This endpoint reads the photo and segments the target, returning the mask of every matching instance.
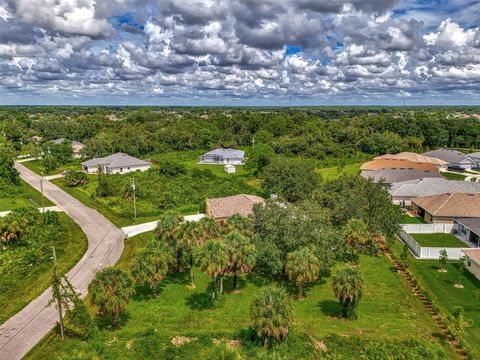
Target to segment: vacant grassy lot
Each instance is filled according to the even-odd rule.
[[[473,320],[472,326],[467,329],[466,333],[466,337],[468,344],[472,351],[472,359],[480,359],[480,318],[479,303],[480,281],[475,278],[468,270],[462,272],[463,262],[459,261],[450,261],[447,267],[447,272],[439,272],[440,266],[438,261],[415,260],[412,256],[412,261],[409,269],[413,272],[423,288],[433,300],[435,305],[439,306],[441,311],[450,314],[456,306],[460,306],[464,307],[466,319]],[[399,241],[395,243],[394,251],[398,254],[401,252],[401,245]],[[460,283],[465,287],[458,288],[453,285]]]
[[[402,223],[405,224],[421,224],[426,223],[424,219],[420,217],[416,216],[410,216],[405,214],[405,215],[402,216]]]
[[[0,189],[0,211],[4,211],[11,210],[27,206],[41,207],[42,203],[42,198],[41,194],[28,184],[22,180],[19,186],[8,185],[5,189]],[[44,197],[44,202],[45,206],[51,206],[54,204]]]
[[[363,163],[356,163],[358,164],[353,164],[342,166],[326,168],[318,169],[318,171],[321,175],[324,180],[334,180],[342,176],[355,175],[359,173],[361,164]]]
[[[47,288],[50,286],[52,271],[52,262],[45,262],[35,263],[35,259],[32,259],[32,265],[26,273],[23,271],[21,277],[14,273],[8,275],[17,278],[13,286],[4,286],[0,292],[0,324],[19,311]],[[53,244],[56,248],[56,250],[60,271],[67,272],[81,259],[87,248],[87,240],[85,235],[77,224],[65,214],[59,213],[59,220],[64,225],[65,233]],[[18,248],[18,251],[29,251],[24,249]],[[11,251],[15,252],[16,248]]]
[[[81,170],[80,162],[84,160],[78,159],[74,159],[72,158],[71,162],[63,165],[61,164],[53,171],[46,171],[43,165],[42,160],[38,160],[28,161],[21,164],[36,173],[40,175],[43,173],[44,176],[59,174],[65,170]]]
[[[428,247],[438,247],[459,248],[464,248],[468,246],[451,234],[436,233],[434,234],[410,234],[421,246]]]
[[[238,338],[249,326],[248,310],[249,304],[261,287],[273,281],[254,274],[242,278],[240,282],[241,292],[237,294],[230,293],[232,279],[226,278],[227,294],[215,309],[203,309],[208,295],[206,291],[211,279],[196,269],[196,289],[188,288],[188,273],[170,274],[164,284],[160,296],[151,299],[149,291],[139,286],[122,319],[122,328],[113,331],[105,326],[103,319],[97,319],[102,328],[97,337],[87,342],[71,338],[62,343],[56,336],[52,334],[39,344],[27,358],[32,359],[55,359],[62,355],[65,359],[74,354],[80,359],[100,358],[105,359],[183,358],[188,359],[197,357],[212,347],[212,338]],[[438,344],[441,340],[438,330],[418,299],[414,297],[404,281],[391,269],[388,259],[382,257],[362,257],[360,265],[366,284],[365,292],[360,307],[358,321],[349,321],[338,318],[340,308],[332,293],[331,275],[308,287],[305,301],[294,301],[294,323],[289,341],[295,341],[299,335],[303,342],[288,345],[291,358],[314,358],[319,356],[293,355],[294,348],[301,349],[310,346],[312,338],[327,339],[336,334],[342,339],[360,339],[364,341],[401,341],[415,338]],[[142,247],[152,233],[147,233],[127,240],[125,249],[118,266],[126,270],[130,268],[131,258],[136,248]],[[199,341],[184,346],[184,350],[177,350],[170,342],[174,336],[195,336]],[[264,351],[261,346],[255,347],[255,352],[242,346],[239,351],[247,358],[258,356],[258,351]],[[287,284],[289,291],[294,295],[296,289]],[[215,360],[224,357],[207,357]],[[449,348],[444,343],[447,353]],[[328,348],[330,342],[325,340]]]

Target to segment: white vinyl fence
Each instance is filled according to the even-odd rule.
[[[451,233],[454,225],[453,224],[439,223],[434,224],[405,224],[401,225],[402,229],[407,233],[421,234],[444,233]]]
[[[404,230],[402,229],[399,234],[401,240],[408,245],[411,250],[416,257],[420,259],[439,259],[440,255],[440,251],[445,249],[447,252],[448,258],[453,260],[457,260],[461,259],[463,255],[462,256],[461,250],[464,248],[454,248],[432,247],[423,247],[411,236]],[[469,248],[466,245],[465,248]]]

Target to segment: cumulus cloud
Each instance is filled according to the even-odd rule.
[[[84,97],[104,96],[129,99],[133,96],[156,99],[252,99],[323,99],[337,101],[344,99],[394,99],[400,94],[411,94],[410,98],[424,96],[444,96],[449,99],[457,89],[474,100],[480,86],[480,31],[463,9],[465,0],[449,2],[450,17],[445,19],[441,13],[415,0],[351,0],[347,1],[319,0],[110,0],[0,0],[0,94],[7,94],[9,99],[26,94],[33,96],[46,96],[54,89],[57,95]]]

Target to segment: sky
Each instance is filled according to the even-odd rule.
[[[0,0],[0,105],[20,104],[125,105],[291,105],[403,105],[480,105],[480,1],[460,0],[117,0]]]

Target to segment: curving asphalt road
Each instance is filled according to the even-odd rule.
[[[97,271],[107,266],[115,264],[120,257],[123,250],[124,233],[98,212],[86,206],[55,185],[43,179],[44,195],[62,210],[68,214],[82,229],[88,238],[88,249],[82,258],[67,275],[77,291],[83,296],[87,293],[88,285]],[[29,304],[22,310],[0,326],[0,360],[13,360],[20,359],[32,348],[52,329],[56,322],[58,314],[54,306],[47,307],[51,296],[50,288],[48,289]],[[16,161],[15,166],[20,173],[21,178],[39,191],[41,177],[25,167],[20,163]]]

